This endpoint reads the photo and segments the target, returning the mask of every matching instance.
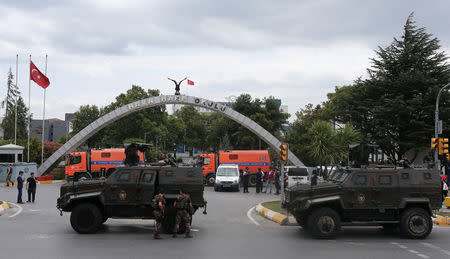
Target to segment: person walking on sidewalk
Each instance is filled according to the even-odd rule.
[[[11,186],[14,186],[14,184],[11,180],[12,174],[12,169],[11,164],[8,164],[8,166],[6,176],[6,186],[9,186],[9,183],[11,183]]]
[[[35,198],[37,183],[38,180],[37,179],[34,175],[33,171],[28,179],[27,177],[26,190],[27,188],[28,198],[27,202],[35,202]]]
[[[267,174],[266,181],[267,179],[267,181],[264,193],[267,193],[268,188],[270,187],[270,193],[272,193],[273,183],[274,179],[274,175],[275,173],[272,168],[271,168]]]
[[[245,170],[243,173],[243,189],[244,187],[243,193],[248,193],[249,179],[249,169],[247,166]]]
[[[17,202],[18,204],[22,204],[23,203],[22,200],[22,193],[24,180],[23,179],[23,171],[20,171],[19,174],[18,178],[17,176],[17,181],[18,195]]]

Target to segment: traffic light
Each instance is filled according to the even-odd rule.
[[[433,150],[437,148],[439,140],[438,138],[431,138],[431,150]]]
[[[288,149],[287,145],[283,144],[284,145],[280,145],[280,156],[282,161],[287,161],[288,155]]]
[[[439,155],[447,154],[449,153],[448,150],[449,145],[448,144],[448,138],[439,138]]]

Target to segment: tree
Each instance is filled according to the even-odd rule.
[[[7,87],[7,95],[5,99],[1,104],[3,109],[5,107],[5,117],[2,122],[1,125],[4,130],[4,139],[14,139],[15,134],[16,106],[17,104],[17,139],[26,139],[28,135],[27,127],[28,109],[25,105],[17,86],[13,82],[14,76],[11,71],[8,72]]]
[[[185,132],[184,139],[183,143],[190,147],[194,147],[202,149],[206,148],[206,133],[205,120],[201,114],[192,106],[183,106],[180,110],[176,111],[175,116],[180,119],[184,124]],[[180,144],[179,142],[174,144]]]
[[[437,94],[441,87],[450,81],[450,66],[447,62],[447,55],[440,49],[439,40],[428,33],[422,28],[416,27],[412,13],[408,18],[404,27],[403,34],[400,39],[395,38],[391,44],[384,48],[380,47],[375,52],[376,56],[371,59],[372,65],[368,70],[368,78],[364,80],[358,79],[353,85],[337,88],[336,93],[330,94],[327,108],[335,119],[343,123],[349,123],[362,133],[365,139],[378,145],[388,155],[394,160],[400,159],[408,150],[427,146],[430,138],[434,131],[434,107]],[[444,123],[444,135],[450,134],[450,94],[445,92],[441,99],[440,116]]]
[[[72,122],[71,120],[73,130],[70,134],[70,137],[72,137],[83,129],[91,123],[93,122],[100,117],[100,112],[99,108],[95,105],[82,105],[77,112],[74,113],[74,116]],[[101,137],[102,136],[98,133],[97,133],[86,141],[89,147],[93,147],[99,144]]]

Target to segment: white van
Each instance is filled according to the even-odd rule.
[[[214,187],[215,192],[225,189],[229,189],[237,191],[239,191],[239,170],[238,165],[232,164],[227,164],[225,165],[219,165],[219,166],[216,171],[216,177]]]
[[[288,166],[286,169],[288,177],[287,183],[288,187],[295,186],[293,185],[300,184],[309,184],[310,182],[310,174],[308,168],[304,167],[302,167]]]

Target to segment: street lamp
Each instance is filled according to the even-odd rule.
[[[440,89],[436,99],[435,120],[435,138],[438,138],[438,134],[442,134],[442,123],[443,122],[439,121],[439,100],[443,90],[450,86],[450,82]],[[439,172],[440,174],[440,162],[438,158],[438,152],[436,149],[434,154],[435,158],[435,165]]]

